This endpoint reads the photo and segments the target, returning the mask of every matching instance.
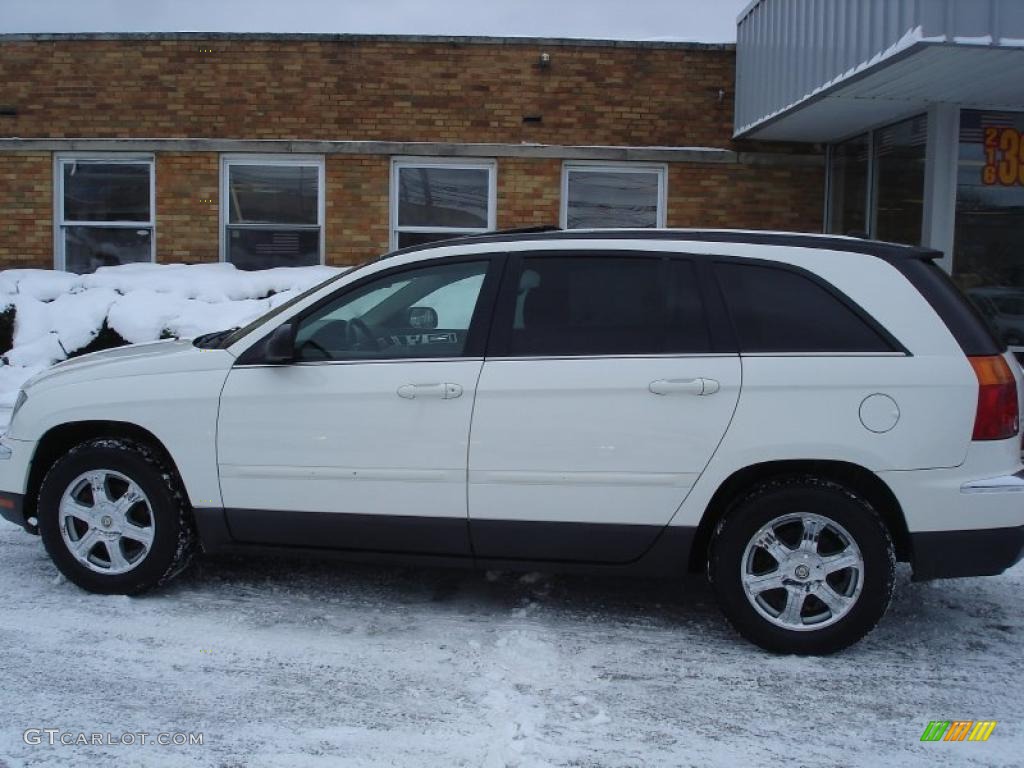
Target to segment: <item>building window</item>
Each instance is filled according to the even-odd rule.
[[[308,266],[323,263],[324,163],[322,157],[282,156],[226,156],[222,157],[221,200],[222,236],[222,259],[245,271],[283,266]]]
[[[442,160],[395,159],[392,168],[391,195],[391,242],[393,248],[402,248],[495,229],[496,211],[496,171],[494,162],[472,163]]]
[[[927,139],[927,116],[921,115],[832,146],[830,152],[826,229],[829,233],[873,238],[918,246],[922,241],[924,189]]]
[[[628,163],[618,164],[568,163],[563,166],[561,220],[561,226],[566,229],[585,228],[641,228],[664,227],[666,219],[666,166],[652,166]]]
[[[858,237],[865,237],[869,231],[868,216],[868,188],[870,145],[869,134],[864,134],[832,147],[830,155],[830,179],[829,232]]]
[[[56,268],[79,273],[92,273],[99,267],[136,262],[151,262],[154,258],[154,165],[152,157],[77,155],[58,155],[55,160],[56,220]]]
[[[1024,151],[1024,113],[990,112],[962,110],[961,115],[953,274],[957,281],[987,317],[1004,341],[1019,351],[1024,347],[1024,261],[1021,244],[1024,240]]]
[[[913,245],[921,244],[922,233],[927,131],[927,117],[922,115],[876,131],[874,143],[876,201],[875,206],[875,224],[872,234],[876,239]]]

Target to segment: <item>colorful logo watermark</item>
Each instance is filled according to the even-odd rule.
[[[988,741],[998,721],[930,721],[920,739],[924,742],[947,741],[974,741],[979,742]]]

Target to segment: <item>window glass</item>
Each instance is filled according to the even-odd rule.
[[[804,275],[782,268],[737,264],[717,264],[716,272],[743,352],[893,352],[890,344],[852,309],[829,291]]]
[[[922,233],[927,130],[927,116],[920,116],[877,131],[875,137],[875,151],[877,182],[875,239],[912,245],[920,245]]]
[[[302,320],[296,335],[297,359],[308,361],[329,360],[454,357],[464,353],[472,319],[488,266],[487,261],[426,267],[373,281],[330,302]]]
[[[65,265],[67,270],[81,274],[93,273],[99,267],[138,262],[149,262],[152,258],[152,232],[150,228],[122,228],[71,226],[63,227]]]
[[[227,229],[227,260],[238,268],[244,270],[255,270],[283,266],[308,266],[320,264],[319,228],[305,229],[249,228],[230,226]]]
[[[399,168],[399,205],[398,226],[466,228],[486,228],[488,224],[488,171],[483,169],[449,168],[442,166],[409,166]]]
[[[962,110],[961,116],[960,150],[953,266],[954,278],[984,314],[1003,341],[1020,353],[1024,351],[1024,236],[1024,113],[988,112]]]
[[[669,331],[666,352],[685,353],[695,353],[710,351],[710,338],[703,301],[692,262],[674,259],[670,262]]]
[[[222,340],[220,348],[227,348],[240,340],[275,317],[283,313],[303,301],[329,284],[364,268],[370,262],[367,262],[348,271],[337,274],[318,284],[314,285],[295,295],[256,318],[246,325],[239,328]]]
[[[869,229],[867,218],[867,195],[869,148],[869,138],[866,134],[834,146],[832,150],[830,170],[830,210],[829,233],[866,238]]]
[[[226,217],[224,239],[225,260],[244,270],[264,269],[281,266],[307,266],[320,264],[322,234],[320,216],[322,190],[320,186],[321,165],[307,158],[273,162],[228,157],[225,162]]]
[[[851,139],[833,146],[829,168],[829,216],[826,229],[831,233],[859,237],[870,237],[881,240],[918,246],[922,240],[924,190],[927,140],[927,116],[921,115]]]
[[[136,262],[148,262],[153,260],[153,202],[151,193],[153,166],[150,160],[124,161],[83,157],[59,157],[55,184],[59,213],[57,242],[58,260],[67,270],[79,273],[90,273],[101,267]]]
[[[571,168],[566,168],[566,228],[644,228],[657,227],[660,221],[659,212],[661,196],[662,172],[658,170],[642,170],[632,171],[614,170],[596,166]]]
[[[319,170],[318,166],[286,165],[267,165],[231,164],[229,168],[229,224],[278,224],[317,225],[319,216],[318,209],[318,192]]]
[[[438,316],[438,328],[469,328],[477,297],[482,287],[484,273],[479,273],[443,286],[417,302],[417,306],[428,307],[434,310]]]
[[[525,257],[509,338],[509,355],[603,355],[706,351],[709,345],[700,296],[690,263],[680,262],[672,267],[671,279],[666,279],[668,267],[664,259],[638,257]]]
[[[150,163],[131,164],[72,160],[63,163],[63,209],[65,222],[151,222],[151,208]]]
[[[492,191],[494,169],[492,165],[468,165],[403,161],[396,164],[392,192],[394,211],[394,242],[397,247],[407,247],[484,231],[493,228]]]

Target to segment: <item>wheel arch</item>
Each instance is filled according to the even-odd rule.
[[[857,464],[831,460],[781,460],[754,464],[734,472],[719,486],[708,505],[696,531],[691,548],[688,566],[691,572],[701,572],[708,562],[710,544],[716,527],[733,503],[745,493],[763,482],[780,478],[804,475],[832,481],[841,484],[861,496],[874,507],[887,527],[895,545],[897,559],[902,562],[911,561],[911,540],[902,508],[892,490],[873,472]]]
[[[128,422],[101,420],[70,422],[51,427],[39,440],[31,460],[24,501],[24,515],[26,520],[35,516],[43,478],[58,459],[74,446],[92,438],[124,438],[144,443],[158,454],[175,475],[175,479],[184,488],[176,462],[161,440],[150,431],[136,424]]]

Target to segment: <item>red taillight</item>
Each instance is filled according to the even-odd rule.
[[[978,403],[972,440],[999,440],[1011,438],[1017,434],[1019,427],[1019,409],[1016,382],[1007,362],[1001,355],[968,357],[976,374],[979,385]]]

